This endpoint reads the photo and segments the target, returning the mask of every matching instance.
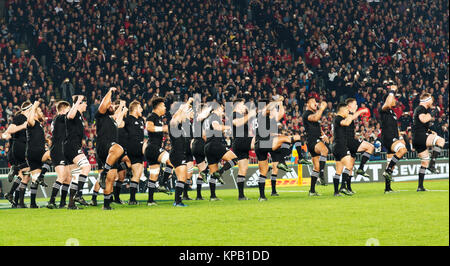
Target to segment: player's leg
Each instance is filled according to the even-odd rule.
[[[81,172],[81,169],[76,165],[78,164],[70,164],[69,167],[71,175],[71,181],[69,191],[69,198],[68,209],[74,210],[81,209],[74,203],[76,203],[75,199],[77,195],[79,188],[78,183],[78,179]]]
[[[66,205],[66,199],[69,191],[71,179],[72,179],[70,168],[68,165],[65,165],[64,168],[64,178],[62,182],[61,193],[61,197],[60,201],[59,208],[64,208]]]
[[[264,160],[260,160],[258,161],[258,165],[260,173],[258,183],[259,190],[260,194],[259,201],[266,201],[267,199],[265,195],[265,183],[269,167],[268,161],[267,158]]]
[[[170,156],[168,152],[166,151],[161,152],[158,157],[158,162],[159,162],[165,165],[164,170],[162,174],[161,179],[159,183],[159,191],[164,192],[170,194],[169,182],[170,178],[173,173],[173,166],[169,158]]]
[[[206,161],[204,159],[199,163],[197,165],[199,172],[199,174],[197,178],[196,184],[197,188],[197,193],[196,200],[203,200],[202,193],[201,195],[202,185],[203,183],[207,183],[207,175],[209,171]]]
[[[88,205],[92,206],[96,206],[98,205],[97,202],[97,198],[99,193],[100,187],[101,189],[99,182],[97,181],[94,186],[93,193],[90,204]],[[99,176],[102,170],[100,169],[101,170],[97,170],[99,171]]]
[[[341,161],[343,164],[344,168],[342,172],[342,179],[341,186],[339,192],[349,196],[353,194],[348,191],[347,186],[348,181],[350,178],[351,172],[350,168],[351,170],[353,166],[353,160],[351,155],[346,155],[348,156],[344,156]]]
[[[108,173],[114,164],[116,164],[125,152],[125,151],[122,146],[116,143],[115,143],[109,147],[105,163],[104,163],[102,171],[100,177],[100,186],[105,186],[105,182],[107,178]]]
[[[421,160],[421,166],[419,170],[418,179],[418,186],[417,190],[418,192],[427,191],[424,187],[423,183],[424,183],[425,174],[426,170],[429,166],[430,161],[430,157],[428,149],[426,149],[423,151],[418,153],[418,155]]]
[[[326,185],[326,182],[324,178],[324,171],[329,151],[327,147],[324,143],[320,141],[314,146],[314,153],[320,157],[318,157],[319,161],[318,163],[319,169],[318,169],[320,181],[322,185]]]
[[[364,171],[364,167],[367,162],[370,158],[374,152],[375,148],[374,145],[366,141],[363,141],[359,146],[357,150],[358,153],[363,153],[361,159],[359,167],[356,172],[356,175],[362,175],[366,177],[371,177]]]
[[[351,185],[352,180],[353,176],[353,169],[355,164],[356,158],[356,153],[353,157],[352,155],[350,159],[351,161],[351,167],[352,168],[348,169],[348,174],[349,176],[347,180],[346,181],[346,188],[349,194],[354,194],[356,193],[352,190]]]
[[[427,137],[426,143],[427,147],[432,148],[431,159],[429,163],[428,170],[433,173],[439,173],[439,172],[435,167],[436,160],[445,144],[445,139],[442,138],[435,134],[432,134]]]
[[[383,176],[385,179],[385,193],[393,192],[393,191],[390,185],[392,181],[392,174],[395,167],[398,162],[404,155],[407,151],[404,140],[398,140],[393,143],[392,144],[390,148],[390,153],[387,154],[387,163],[385,171],[383,172]]]
[[[118,177],[113,184],[113,201],[114,203],[122,205],[123,203],[123,201],[121,201],[120,196],[122,185],[125,179],[126,173],[126,169],[120,168],[118,171]]]
[[[106,183],[104,191],[104,201],[103,210],[112,210],[110,203],[112,202],[112,198],[113,186],[115,180],[118,175],[118,173],[117,169],[111,168],[108,172],[106,178]]]
[[[139,186],[140,177],[142,176],[143,170],[144,168],[142,163],[135,163],[134,165],[133,163],[131,167],[132,171],[132,175],[133,173],[130,183],[130,196],[129,205],[137,205],[138,203],[135,197],[136,194]]]
[[[42,169],[40,169],[39,168],[31,171],[31,179],[32,181],[30,187],[30,208],[39,208],[39,207],[36,203],[37,192],[39,184],[39,177],[40,179]]]
[[[220,200],[216,195],[215,190],[216,192],[216,186],[217,180],[216,178],[212,178],[212,174],[210,179],[209,177],[210,195],[210,201],[215,201]],[[215,164],[208,164],[209,172],[212,173],[216,172],[219,168],[217,163],[213,163]]]
[[[44,177],[47,172],[51,170],[51,163],[52,165],[50,154],[50,150],[48,150],[42,155],[41,160],[42,164],[41,165],[39,173],[39,176],[37,177],[35,182],[39,185],[46,187],[48,186],[44,181]]]
[[[248,200],[248,198],[244,196],[244,191],[245,179],[247,174],[248,168],[248,158],[245,158],[238,161],[238,175],[237,180],[238,194],[238,200]]]
[[[178,166],[175,169],[175,173],[177,177],[177,182],[175,188],[175,201],[173,205],[179,207],[185,207],[188,205],[183,204],[182,199],[182,195],[187,178],[187,165],[183,164]]]
[[[153,164],[149,166],[149,170],[150,176],[148,182],[148,198],[147,205],[149,206],[153,206],[158,204],[154,201],[154,193],[157,192],[157,185],[156,185],[160,171],[160,165],[158,164]]]
[[[86,154],[79,154],[73,159],[73,163],[79,168],[78,182],[77,184],[78,190],[74,200],[82,205],[87,206],[88,206],[88,204],[84,199],[82,195],[82,193],[84,186],[87,181],[87,178],[91,170],[91,166],[88,160],[85,155]]]
[[[61,188],[64,181],[66,177],[66,166],[64,165],[59,165],[55,166],[55,171],[57,175],[57,178],[52,187],[52,191],[50,199],[46,208],[53,209],[57,208],[55,201],[57,195]]]
[[[19,190],[19,197],[17,201],[15,202],[18,202],[17,207],[18,208],[26,208],[26,206],[24,202],[24,199],[26,188],[28,184],[31,179],[30,172],[30,168],[28,167],[22,172],[23,175],[22,179],[18,188]]]
[[[340,160],[336,160],[336,170],[335,174],[333,178],[334,192],[334,196],[342,196],[339,192],[339,185],[340,177],[343,171],[344,165]],[[341,181],[344,182],[344,179]]]
[[[187,162],[186,166],[187,168],[187,176],[186,181],[184,186],[183,195],[183,200],[191,200],[193,199],[189,198],[188,191],[190,187],[192,181],[193,171],[194,166],[193,165],[193,161],[189,161],[191,162]]]
[[[311,181],[309,193],[309,196],[319,196],[319,195],[315,190],[315,186],[317,181],[320,176],[320,156],[314,156],[313,158],[312,156],[313,169],[311,173]]]
[[[221,158],[225,161],[225,162],[221,168],[220,168],[216,171],[212,172],[210,171],[212,177],[216,179],[221,183],[223,184],[224,183],[222,178],[221,178],[224,172],[230,169],[236,165],[238,161],[238,159],[236,155],[233,151],[229,150],[225,152]]]
[[[272,159],[271,176],[270,181],[271,179],[271,187],[272,191],[271,192],[271,196],[279,196],[276,189],[277,180],[278,172],[278,167],[280,163],[279,161],[279,157],[282,155],[276,153],[272,153]]]

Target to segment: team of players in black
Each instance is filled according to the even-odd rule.
[[[197,181],[197,200],[202,200],[201,187],[203,183],[209,182],[211,201],[221,200],[216,196],[216,182],[223,183],[222,174],[237,164],[238,170],[237,184],[240,200],[248,200],[244,193],[244,183],[248,168],[249,150],[255,150],[259,168],[259,201],[266,201],[265,184],[269,168],[268,153],[272,157],[272,196],[278,196],[276,189],[276,176],[278,169],[289,172],[293,170],[286,166],[285,160],[294,147],[301,158],[301,135],[286,136],[278,133],[278,123],[284,115],[283,97],[262,102],[259,107],[245,105],[244,99],[234,100],[232,114],[225,115],[224,105],[215,103],[192,106],[194,98],[172,107],[174,111],[168,124],[162,123],[167,111],[164,98],[157,97],[152,100],[152,112],[146,120],[142,117],[142,105],[137,101],[130,102],[128,110],[123,100],[111,101],[116,88],[111,88],[102,100],[95,117],[97,135],[96,152],[99,174],[90,205],[97,205],[98,189],[103,188],[104,198],[103,210],[111,210],[111,202],[123,204],[120,198],[120,189],[127,173],[131,176],[129,205],[137,205],[136,194],[140,178],[144,170],[144,160],[149,164],[148,195],[148,206],[158,205],[153,197],[155,192],[164,192],[170,194],[169,181],[174,171],[176,178],[174,206],[185,207],[183,200],[190,200],[187,192],[192,180],[194,159],[199,170]],[[31,179],[31,208],[38,208],[35,201],[38,185],[47,186],[43,177],[53,163],[57,176],[47,208],[66,208],[66,197],[69,192],[68,209],[80,209],[76,204],[89,205],[82,196],[82,191],[91,167],[82,149],[82,140],[84,136],[83,113],[86,109],[85,96],[77,95],[73,97],[74,105],[64,101],[56,103],[57,114],[52,121],[52,136],[49,151],[45,149],[44,117],[38,102],[25,102],[2,137],[11,141],[9,160],[12,166],[8,175],[9,181],[14,183],[6,197],[14,207],[25,208],[24,197],[27,185]],[[335,197],[354,194],[351,184],[356,153],[362,153],[360,164],[355,175],[369,176],[364,170],[364,166],[374,151],[374,146],[368,142],[356,140],[354,122],[365,110],[357,111],[357,101],[351,98],[338,105],[333,127],[332,152],[336,161],[336,173],[333,179]],[[425,92],[421,97],[420,104],[414,112],[413,127],[413,145],[421,159],[418,191],[426,191],[423,182],[426,170],[436,174],[435,162],[444,144],[444,140],[428,128],[436,115],[432,97]],[[331,142],[321,129],[320,122],[327,103],[318,103],[315,98],[309,98],[303,116],[306,133],[306,142],[312,161],[310,196],[319,196],[315,189],[316,183],[326,184],[324,170],[329,152],[326,143]],[[395,94],[397,87],[391,84],[380,111],[383,144],[388,151],[388,163],[383,174],[386,183],[385,193],[394,192],[391,187],[393,168],[406,152],[405,143],[398,129],[397,118],[392,109],[396,104]],[[164,133],[169,134],[172,147],[170,153],[163,148]],[[223,136],[233,136],[232,150],[227,149]],[[61,189],[61,199],[58,207],[55,202],[56,195]],[[231,117],[231,127],[224,122],[226,117]],[[432,151],[430,158],[429,147]]]

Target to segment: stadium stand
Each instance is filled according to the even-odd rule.
[[[422,92],[427,91],[433,95],[440,109],[439,119],[434,122],[433,130],[445,138],[448,146],[448,68],[449,58],[448,41],[448,0],[412,2],[404,0],[358,1],[245,0],[199,1],[170,0],[108,1],[79,0],[51,1],[10,0],[0,2],[5,4],[0,24],[0,132],[4,132],[19,104],[26,100],[41,99],[48,129],[55,111],[54,102],[63,99],[71,101],[71,94],[87,95],[89,107],[85,115],[87,125],[85,147],[94,164],[95,128],[93,118],[101,97],[111,85],[117,87],[121,97],[129,102],[136,98],[144,103],[145,113],[149,113],[149,100],[155,95],[167,97],[167,101],[185,100],[194,93],[201,93],[204,101],[230,101],[236,96],[255,101],[281,94],[285,97],[286,114],[281,130],[304,132],[302,116],[306,98],[312,95],[329,103],[322,121],[324,131],[330,135],[333,112],[337,104],[347,97],[355,97],[362,108],[369,108],[370,114],[358,121],[357,127],[360,137],[376,143],[380,130],[378,109],[386,92],[383,83],[390,78],[399,85],[397,114],[405,138],[410,139],[411,116]],[[9,143],[0,140],[0,168],[5,166]]]

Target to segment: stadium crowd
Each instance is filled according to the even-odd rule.
[[[406,0],[358,1],[245,0],[199,1],[169,0],[107,1],[80,0],[52,1],[9,0],[0,23],[0,133],[5,130],[22,101],[41,99],[48,130],[55,111],[54,103],[60,99],[70,101],[73,94],[87,95],[88,103],[85,148],[90,160],[94,164],[95,130],[94,115],[102,97],[112,85],[117,87],[121,98],[130,102],[136,98],[144,103],[144,115],[150,114],[149,100],[156,95],[166,97],[167,103],[179,100],[185,100],[195,92],[201,93],[204,101],[230,101],[235,97],[245,97],[249,102],[282,94],[285,98],[286,113],[282,126],[283,131],[304,131],[302,117],[306,98],[312,95],[329,103],[322,121],[323,130],[331,137],[331,124],[336,106],[347,97],[355,97],[361,108],[368,108],[370,112],[358,121],[356,129],[361,138],[374,142],[380,133],[378,108],[382,106],[382,97],[387,93],[383,84],[390,78],[399,86],[397,113],[401,130],[407,138],[410,133],[412,112],[419,102],[419,95],[426,90],[431,93],[440,109],[439,116],[432,128],[448,142],[448,65],[449,61],[448,0],[412,2]],[[9,143],[0,141],[0,167],[5,165]]]

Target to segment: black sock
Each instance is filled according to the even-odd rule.
[[[184,190],[185,186],[185,183],[181,181],[177,181],[177,183],[175,189],[175,203],[178,204],[182,202],[182,194]]]
[[[218,172],[222,175],[225,171],[229,170],[229,169],[237,164],[238,159],[236,158],[234,159],[233,159],[224,163],[223,167],[218,170]]]
[[[136,195],[138,187],[139,184],[137,182],[131,181],[130,184],[130,201],[136,201],[135,195]]]
[[[202,187],[202,183],[204,182],[202,178],[197,178],[196,185],[197,185],[196,189],[197,193],[197,198],[202,198],[201,191]]]
[[[36,205],[36,199],[38,186],[39,185],[31,183],[33,184],[30,187],[31,194],[30,197],[30,204],[32,205]]]
[[[387,191],[391,190],[390,183],[391,183],[390,180],[386,179],[385,182],[385,191]]]
[[[327,158],[326,156],[322,156],[322,154],[319,158],[319,174],[320,172],[319,176],[322,177],[323,177],[324,173],[324,169],[326,164]]]
[[[110,204],[112,200],[112,195],[110,194],[104,194],[104,207],[110,207]]]
[[[66,203],[66,199],[69,189],[69,184],[62,184],[61,193],[61,198],[60,205],[65,205]]]
[[[399,159],[395,154],[391,159],[386,169],[387,172],[391,174],[392,174],[393,170],[395,166],[399,160]]]
[[[427,168],[426,168],[422,166],[421,165],[419,172],[418,186],[419,188],[423,188],[423,184],[425,175],[425,172]]]
[[[189,197],[188,195],[188,191],[190,183],[191,180],[187,180],[184,186],[183,193],[183,197],[189,198],[187,197]]]
[[[19,201],[22,206],[24,203],[24,198],[27,185],[28,184],[26,184],[22,182],[21,182],[19,186]]]
[[[436,159],[439,155],[441,151],[441,148],[437,146],[434,146],[432,150],[431,159],[429,165],[428,169],[429,168],[433,168],[435,165]]]
[[[9,194],[13,194],[19,186],[21,182],[22,179],[20,177],[16,177],[16,178],[13,183],[9,192]]]
[[[237,180],[237,184],[239,196],[239,198],[241,198],[245,197],[244,194],[244,190],[245,176],[241,175],[238,175]]]
[[[172,167],[168,165],[166,165],[164,169],[164,171],[162,177],[162,181],[161,179],[160,185],[164,186],[168,186],[168,181],[173,172],[173,167]]]
[[[121,189],[123,182],[121,181],[115,181],[114,183],[113,192],[114,196],[114,200],[116,201],[120,200],[120,195]]]
[[[359,164],[359,169],[364,170],[364,167],[367,161],[370,159],[371,155],[370,153],[366,152],[364,152],[361,158],[360,165]]]
[[[339,175],[335,175],[333,178],[334,191],[335,193],[339,193],[339,181],[340,177]]]
[[[40,176],[44,177],[46,173],[47,172],[51,170],[51,162],[47,161],[43,163],[42,168],[40,174]]]
[[[272,174],[271,177],[271,184],[272,192],[273,194],[277,193],[276,190],[277,176],[276,174]]]
[[[15,204],[18,204],[19,202],[20,194],[20,190],[18,186],[14,192],[15,193],[14,196],[14,200]],[[20,184],[19,185],[20,187]]]
[[[155,191],[156,191],[156,181],[150,180],[148,182],[148,202],[154,202],[153,196]]]
[[[93,191],[93,194],[91,200],[97,200],[98,192],[99,191]]]
[[[209,197],[214,198],[216,198],[215,189],[216,191],[216,179],[212,178],[210,178],[209,183],[211,196]]]
[[[70,186],[69,197],[69,205],[71,205],[71,206],[75,204],[75,203],[74,199],[78,190],[78,184],[77,184],[73,182],[72,182]]]
[[[260,194],[260,198],[265,198],[265,184],[266,176],[264,176],[260,174],[259,177],[258,185]]]
[[[342,178],[341,185],[340,189],[346,188],[346,183],[347,185],[349,175],[348,172],[344,171],[342,174]]]
[[[85,182],[87,181],[87,176],[85,175],[80,174],[78,178],[78,188],[77,197],[82,197],[82,191],[84,187]]]
[[[346,181],[347,183],[347,189],[350,191],[352,191],[351,184],[351,180],[353,176],[349,175]]]
[[[56,181],[55,182],[54,184],[53,184],[51,197],[49,202],[54,204],[55,203],[55,199],[60,189],[62,184],[60,182]]]
[[[299,160],[304,159],[303,154],[301,142],[297,141],[293,143],[293,145],[295,148],[297,152],[298,156],[298,158]]]
[[[315,185],[319,176],[319,172],[313,170],[311,174],[311,181],[310,188],[310,192],[315,193]]]

